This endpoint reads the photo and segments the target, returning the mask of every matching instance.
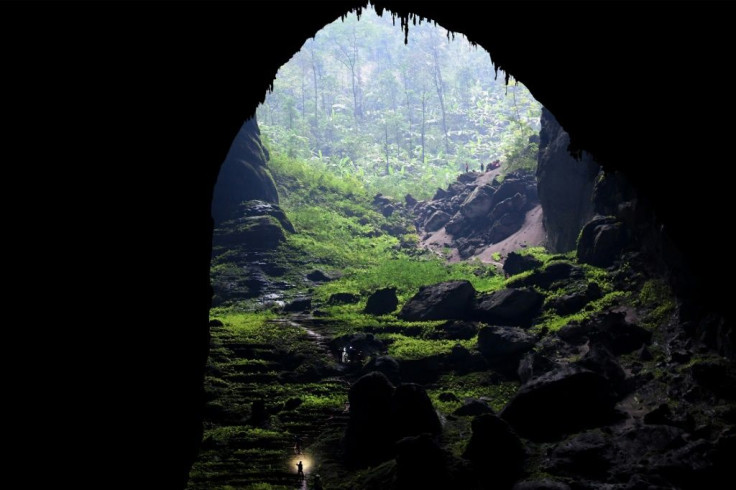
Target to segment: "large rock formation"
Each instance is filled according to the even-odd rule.
[[[266,165],[269,157],[268,150],[261,144],[259,127],[255,118],[251,118],[244,123],[233,142],[229,152],[221,168],[214,191],[211,211],[216,224],[235,217],[239,206],[243,201],[259,200],[278,204],[279,200],[277,191],[272,177]]]
[[[518,171],[507,174],[501,183],[493,172],[471,172],[460,174],[455,182],[451,183],[446,190],[439,188],[431,200],[418,202],[414,205],[415,223],[419,232],[427,237],[434,232],[443,231],[447,234],[448,245],[458,249],[461,258],[468,258],[478,251],[491,244],[500,242],[516,232],[522,227],[527,213],[538,204],[536,182],[533,173],[522,171]]]
[[[582,227],[594,214],[592,199],[595,178],[599,171],[599,166],[587,152],[582,152],[582,159],[576,160],[568,150],[570,139],[568,134],[547,109],[543,108],[542,113],[538,164],[537,173],[539,199],[544,212],[543,218],[547,236],[547,248],[554,252],[566,252],[575,249],[577,237]]]
[[[475,296],[475,289],[469,281],[450,281],[422,287],[404,306],[399,314],[400,318],[411,321],[422,320],[457,319],[462,319],[469,316],[472,300]]]

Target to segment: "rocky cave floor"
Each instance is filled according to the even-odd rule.
[[[286,304],[268,301],[281,297],[292,284],[272,279],[289,275],[289,266],[272,261],[268,252],[243,252],[240,257],[247,265],[249,288],[260,285],[257,300],[280,309],[249,316],[212,317],[211,350],[206,376],[205,438],[187,488],[316,488],[339,489],[407,488],[632,489],[722,488],[736,449],[736,373],[733,363],[715,353],[706,333],[718,328],[718,316],[689,322],[666,284],[651,272],[648,258],[640,253],[616,251],[603,266],[590,266],[591,251],[584,246],[575,254],[509,253],[505,258],[505,287],[491,293],[477,292],[467,280],[427,285],[399,309],[389,289],[367,298],[335,294],[322,304],[307,295]],[[453,219],[462,221],[452,203],[452,194],[419,205],[418,215],[438,231]],[[504,222],[518,227],[535,203],[528,185],[512,180],[517,189],[502,200],[514,216]],[[365,301],[365,317],[347,329],[343,319],[331,317],[327,305]],[[417,342],[407,355],[390,355],[398,333]],[[315,270],[307,280],[315,286],[331,278]],[[466,202],[475,189],[457,188],[458,202]],[[304,460],[306,481],[297,479],[296,462]],[[293,448],[296,436],[303,439],[304,454],[296,455]],[[344,347],[363,353],[343,362]],[[477,193],[478,199],[493,200],[492,194]],[[607,225],[599,220],[598,231]]]

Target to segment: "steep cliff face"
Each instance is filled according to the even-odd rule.
[[[255,118],[251,118],[245,122],[235,138],[228,154],[221,168],[214,191],[212,207],[212,214],[216,225],[233,217],[242,202],[257,200],[278,204],[278,194],[272,177],[266,165],[269,156],[267,149],[262,145],[259,128]]]
[[[539,198],[544,212],[544,223],[547,234],[547,248],[555,252],[566,252],[575,248],[577,237],[583,225],[593,216],[594,210],[592,199],[595,177],[599,171],[599,167],[589,153],[583,152],[581,160],[577,160],[571,156],[568,150],[570,139],[568,134],[547,109],[542,108],[539,156],[537,173]]]

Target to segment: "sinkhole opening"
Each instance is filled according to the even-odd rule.
[[[577,360],[586,353],[550,335],[627,303],[660,305],[651,321],[660,321],[674,310],[671,292],[661,280],[650,278],[624,292],[609,272],[626,245],[617,216],[630,191],[619,177],[605,174],[589,155],[570,156],[568,134],[521,83],[495,67],[487,51],[436,24],[420,21],[411,26],[408,37],[389,14],[380,16],[370,8],[327,24],[282,67],[254,117],[244,123],[223,165],[215,189],[212,212],[215,223],[211,269],[213,292],[210,353],[205,380],[207,400],[204,443],[190,476],[190,488],[204,488],[213,480],[240,488],[362,488],[364,482],[424,481],[413,460],[418,454],[437,462],[437,480],[475,482],[482,476],[469,467],[454,467],[446,458],[485,461],[490,453],[470,436],[479,431],[467,416],[507,412],[509,425],[529,440],[545,440],[603,423],[609,419],[608,391],[591,402],[570,398],[577,404],[561,416],[555,406],[529,423],[527,414],[559,398],[552,389],[528,406],[515,397],[523,383]],[[508,443],[496,469],[500,483],[519,479],[526,456],[515,434],[502,429]],[[569,368],[561,384],[581,382]],[[584,386],[582,397],[602,386]],[[647,337],[637,330],[637,349]]]

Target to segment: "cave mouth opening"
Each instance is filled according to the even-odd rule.
[[[490,408],[499,411],[519,388],[514,366],[496,366],[489,372],[480,349],[478,318],[412,311],[407,306],[424,286],[443,283],[471,302],[508,287],[506,276],[520,273],[501,269],[511,251],[533,264],[544,265],[553,257],[540,248],[547,240],[537,188],[541,108],[524,86],[498,75],[487,52],[429,22],[414,25],[406,46],[400,28],[369,10],[326,26],[282,67],[255,118],[245,122],[222,168],[213,199],[214,234],[211,278],[214,289],[210,352],[204,388],[208,396],[203,447],[190,475],[192,488],[206,484],[215,466],[218,480],[254,484],[291,484],[304,443],[310,463],[304,467],[309,484],[319,472],[328,483],[351,477],[353,468],[384,461],[387,452],[371,442],[341,449],[344,434],[364,431],[353,425],[349,387],[368,372],[379,371],[385,379],[384,388],[397,397],[407,382],[423,385],[407,395],[423,411],[427,403],[448,416],[461,407],[464,397],[480,395]],[[555,312],[533,326],[531,318],[515,318],[524,328],[559,328],[569,315]],[[446,426],[451,439],[469,433],[465,422]],[[416,426],[437,433],[432,414]],[[541,309],[541,295],[526,298]],[[564,140],[560,125],[549,132]],[[463,367],[453,365],[452,356],[460,356]],[[563,140],[561,152],[573,163]],[[463,396],[446,395],[449,388]]]

